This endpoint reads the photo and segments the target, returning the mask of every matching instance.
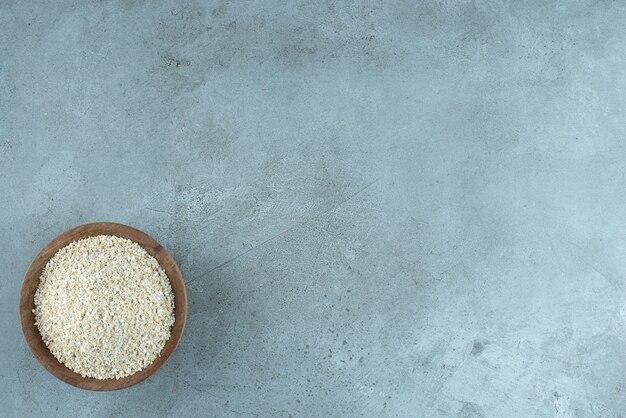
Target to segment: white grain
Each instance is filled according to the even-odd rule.
[[[73,242],[58,251],[49,261],[41,274],[40,283],[35,295],[35,321],[44,342],[56,358],[67,367],[83,376],[99,379],[120,378],[136,373],[151,364],[160,354],[170,336],[170,330],[174,322],[174,298],[169,280],[158,262],[141,246],[130,240],[113,236],[100,235]]]

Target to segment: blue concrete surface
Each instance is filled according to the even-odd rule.
[[[391,2],[339,1],[250,2],[216,1],[1,1],[0,6],[0,283],[0,415],[7,416],[423,417],[620,417],[626,412],[626,4],[618,1],[395,1]],[[30,260],[45,243],[67,228],[92,221],[121,221],[151,233],[173,253],[188,281],[190,312],[185,338],[167,365],[149,380],[130,389],[112,393],[85,392],[58,381],[37,363],[23,342],[17,316],[18,289]]]

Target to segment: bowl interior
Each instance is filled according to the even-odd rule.
[[[19,310],[22,329],[26,341],[35,358],[50,372],[58,378],[70,384],[80,388],[92,390],[113,390],[125,388],[141,382],[152,374],[165,363],[176,347],[183,333],[187,315],[187,297],[182,274],[171,255],[154,239],[141,231],[125,225],[113,223],[94,223],[79,226],[63,233],[51,241],[40,251],[32,262],[25,276],[21,290]],[[148,367],[136,373],[121,379],[107,379],[101,380],[82,376],[63,365],[53,356],[44,343],[36,326],[33,312],[34,306],[34,295],[39,283],[40,275],[48,261],[58,250],[72,242],[84,238],[97,235],[114,235],[134,241],[140,245],[159,262],[169,278],[174,296],[175,308],[175,321],[171,331],[171,335],[159,357]]]

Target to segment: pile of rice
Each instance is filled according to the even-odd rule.
[[[114,236],[99,235],[75,241],[58,251],[49,261],[42,272],[39,286],[34,296],[36,324],[44,342],[55,357],[68,368],[86,377],[99,379],[122,378],[144,369],[158,357],[169,338],[174,319],[174,298],[169,280],[161,266],[144,248],[130,240]]]

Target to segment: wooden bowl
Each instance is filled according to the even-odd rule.
[[[171,255],[155,240],[146,234],[134,228],[120,224],[102,222],[82,225],[66,231],[51,241],[40,251],[32,262],[25,276],[21,290],[19,310],[22,329],[26,341],[35,358],[51,373],[63,381],[80,388],[100,391],[115,390],[129,387],[142,381],[151,375],[165,363],[175,349],[181,338],[185,325],[188,306],[185,286],[182,274]],[[49,260],[58,250],[72,242],[84,238],[97,235],[111,235],[125,238],[134,241],[140,245],[157,260],[166,273],[170,281],[174,296],[175,304],[175,321],[171,331],[171,335],[160,355],[148,367],[125,378],[101,380],[82,376],[63,365],[53,356],[43,341],[35,322],[34,313],[34,295],[39,283],[41,273]]]

